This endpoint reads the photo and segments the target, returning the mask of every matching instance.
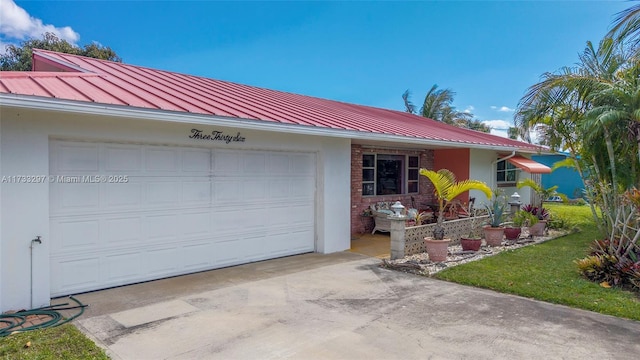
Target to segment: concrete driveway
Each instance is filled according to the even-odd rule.
[[[473,359],[637,359],[640,352],[640,322],[631,321],[393,271],[379,268],[380,260],[346,252],[330,255],[308,254],[190,275],[80,295],[76,297],[91,307],[75,323],[80,329],[106,348],[113,359]]]

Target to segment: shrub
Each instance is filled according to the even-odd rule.
[[[611,285],[629,289],[633,291],[640,292],[640,248],[633,243],[617,240],[604,239],[595,241],[592,245],[591,253],[585,258],[575,261],[581,273],[590,280],[601,283],[606,282]]]

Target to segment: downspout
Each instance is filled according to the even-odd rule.
[[[497,184],[496,175],[497,170],[496,165],[497,167],[497,162],[503,161],[513,157],[516,155],[516,151],[514,149],[511,154],[504,157],[498,159],[493,162],[492,163],[492,173],[491,177],[492,181],[492,188],[497,188]]]

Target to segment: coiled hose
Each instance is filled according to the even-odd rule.
[[[5,337],[14,333],[38,329],[58,326],[69,322],[83,314],[85,307],[88,307],[72,296],[68,297],[76,303],[76,305],[71,305],[68,303],[53,305],[27,310],[20,311],[12,314],[0,314],[0,322],[9,326],[0,328],[0,337]],[[44,321],[36,325],[21,327],[27,322],[27,317],[32,315],[41,316],[48,316],[51,320]],[[58,311],[67,310],[74,310],[78,308],[79,312],[70,317],[66,318]]]

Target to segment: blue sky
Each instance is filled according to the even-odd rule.
[[[45,31],[52,31],[71,42],[80,45],[96,42],[113,48],[125,63],[168,70],[358,104],[404,110],[401,94],[409,88],[414,104],[420,105],[432,84],[457,92],[454,104],[459,110],[469,110],[478,118],[494,127],[498,133],[512,122],[513,110],[528,87],[538,81],[541,74],[575,64],[587,41],[598,42],[607,31],[616,13],[632,5],[626,1],[418,1],[407,2],[325,1],[250,2],[243,1],[30,1],[0,0],[0,45],[19,42],[29,37],[38,37]]]

